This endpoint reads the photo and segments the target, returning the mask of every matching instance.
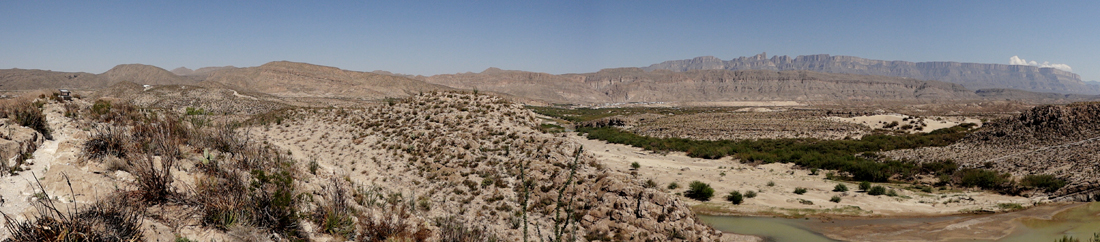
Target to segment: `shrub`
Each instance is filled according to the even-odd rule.
[[[641,167],[639,163],[637,162],[632,162],[631,165],[632,170],[636,170],[640,168]]]
[[[746,198],[753,198],[757,196],[757,193],[754,191],[750,191],[752,190],[748,191],[744,194],[745,199]]]
[[[838,203],[841,201],[841,197],[837,195],[835,195],[831,197],[829,201],[831,202]]]
[[[680,186],[675,182],[671,182],[667,187],[668,189],[673,190],[678,189]]]
[[[690,198],[702,201],[708,201],[714,194],[714,189],[707,184],[699,181],[694,181],[689,184],[689,189],[684,194],[684,196]]]
[[[93,105],[91,109],[92,113],[98,115],[104,115],[108,114],[111,110],[111,104],[109,101],[103,100],[96,100]]]
[[[886,187],[876,185],[867,190],[867,194],[872,195],[879,196],[877,195],[882,195],[886,194]]]
[[[43,104],[39,102],[32,102],[29,100],[21,100],[10,106],[0,107],[0,118],[8,118],[20,125],[34,130],[42,134],[45,139],[52,140],[52,134],[47,122],[46,117],[39,106]]]
[[[1000,188],[1008,182],[1009,174],[998,174],[997,172],[989,170],[972,169],[961,170],[961,178],[960,185],[967,187],[979,187],[985,189],[991,189]]]
[[[847,186],[844,184],[838,184],[834,187],[833,191],[836,192],[847,192],[848,190]]]
[[[1051,193],[1057,190],[1066,185],[1066,181],[1055,177],[1052,175],[1026,175],[1021,181],[1022,185],[1038,189],[1042,189],[1046,192]]]
[[[800,195],[805,194],[807,192],[807,188],[797,187],[794,189],[794,193]]]
[[[84,155],[90,158],[95,159],[103,158],[109,156],[124,158],[127,156],[127,144],[132,144],[131,137],[122,131],[124,130],[108,125],[95,129],[94,133],[91,138],[86,141],[83,146]]]
[[[859,184],[859,189],[863,191],[868,191],[872,186],[870,182],[868,182],[864,181]]]
[[[726,197],[727,201],[729,201],[734,204],[740,204],[743,202],[743,198],[742,194],[738,191],[732,191]]]
[[[322,188],[326,193],[327,203],[320,205],[313,215],[314,222],[320,225],[321,232],[332,235],[345,240],[352,238],[355,231],[354,222],[351,215],[352,211],[346,202],[349,197],[348,191],[340,184],[339,179],[331,178],[331,186],[327,186]]]
[[[648,188],[653,188],[658,186],[658,184],[654,181],[652,179],[648,179],[643,186],[643,187]]]
[[[889,189],[889,190],[885,195],[892,197],[894,197],[898,196],[897,191],[893,189]]]
[[[775,185],[774,181],[769,181],[766,185],[770,187],[774,186]]]

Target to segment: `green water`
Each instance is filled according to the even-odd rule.
[[[835,241],[817,233],[811,231],[804,225],[807,221],[796,219],[752,217],[718,216],[713,216],[699,215],[700,220],[723,232],[754,235],[767,238],[771,241],[780,242],[796,241],[813,242],[831,242]]]
[[[1093,237],[1093,233],[1100,233],[1100,202],[1089,203],[1089,204],[1064,211],[1055,215],[1049,220],[1030,218],[1025,218],[1018,221],[1021,225],[1016,231],[1000,241],[1010,242],[1039,241],[1053,241],[1065,235],[1072,236],[1086,242]]]
[[[1096,233],[1100,233],[1100,203],[1092,203],[1066,210],[1055,215],[1049,220],[1033,218],[1025,218],[1014,221],[1019,225],[1013,233],[998,241],[1011,242],[1053,241],[1065,235],[1076,237],[1082,241],[1088,241]],[[700,220],[723,232],[727,232],[760,236],[776,242],[790,242],[805,241],[809,242],[824,241],[837,241],[828,238],[813,229],[813,223],[821,223],[815,220],[758,217],[712,216],[699,215]],[[845,226],[864,224],[895,225],[904,225],[953,219],[959,216],[947,216],[945,217],[917,218],[896,218],[836,220],[834,225]]]

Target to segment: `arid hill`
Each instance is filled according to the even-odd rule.
[[[468,90],[474,89],[502,93],[539,100],[558,103],[596,103],[610,101],[604,93],[585,82],[582,77],[558,75],[544,73],[510,70],[503,70],[496,68],[489,68],[480,73],[445,74],[425,77],[420,75],[418,79],[431,83]]]
[[[131,82],[146,85],[172,85],[183,84],[188,85],[197,83],[196,81],[178,76],[168,71],[158,67],[140,64],[124,64],[115,67],[100,75],[104,77],[109,81],[108,85],[121,82]]]
[[[108,79],[94,74],[82,72],[59,72],[44,70],[5,69],[0,71],[0,90],[24,90],[70,88],[101,88],[108,86]]]
[[[1028,175],[1053,175],[1069,182],[1066,186],[1056,191],[1042,192],[1037,193],[1051,196],[1057,200],[1088,201],[1095,200],[1100,193],[1100,171],[1096,166],[1100,161],[1100,102],[1088,102],[1061,106],[1049,105],[1034,108],[1014,117],[993,121],[956,144],[944,147],[933,147],[910,150],[902,150],[886,152],[888,156],[903,159],[929,161],[950,159],[960,163],[964,167],[985,167],[1012,174],[1015,180]]]
[[[793,100],[808,101],[857,100],[980,99],[977,95],[957,84],[892,77],[845,74],[835,74],[804,71],[753,71],[697,70],[683,72],[661,71],[648,72],[638,68],[605,69],[595,73],[555,75],[518,71],[506,71],[492,68],[481,73],[472,73],[419,77],[425,81],[457,88],[486,90],[558,103],[656,102],[749,101]]]
[[[1033,66],[947,62],[918,62],[874,60],[850,56],[811,55],[799,56],[793,58],[786,56],[774,56],[768,59],[765,53],[750,57],[742,57],[727,61],[711,56],[696,57],[692,59],[668,61],[648,66],[644,70],[664,70],[681,71],[723,69],[728,70],[772,70],[776,71],[801,70],[822,72],[903,77],[925,80],[936,80],[960,84],[972,89],[1006,88],[1037,92],[1084,94],[1096,95],[1100,93],[1100,86],[1087,84],[1080,79],[1079,75],[1066,71],[1050,68],[1042,68]]]
[[[269,63],[256,67],[223,69],[215,71],[207,78],[206,82],[219,83],[249,91],[261,92],[283,97],[319,97],[365,99],[370,100],[391,97],[404,97],[422,92],[445,90],[450,90],[451,88],[402,77],[382,75],[366,72],[349,71],[331,67],[284,61],[278,61]]]
[[[7,90],[26,90],[67,88],[76,89],[96,89],[105,88],[113,84],[121,82],[130,82],[145,85],[175,85],[179,84],[188,85],[197,84],[197,80],[181,77],[158,67],[139,64],[126,64],[117,66],[99,75],[83,72],[59,72],[43,70],[34,70],[12,69],[0,70],[0,89]]]
[[[120,100],[128,100],[137,107],[167,109],[183,113],[189,108],[199,110],[203,113],[217,114],[254,115],[269,112],[287,106],[287,102],[277,97],[263,93],[251,92],[242,92],[226,87],[197,86],[187,85],[164,85],[147,87],[131,82],[119,82],[108,88],[97,91],[94,95],[98,98],[104,98]]]

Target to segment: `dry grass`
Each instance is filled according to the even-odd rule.
[[[37,183],[42,198],[34,200],[39,213],[25,221],[16,221],[7,214],[3,214],[7,227],[12,237],[5,241],[19,242],[26,241],[143,241],[141,229],[142,219],[140,210],[134,208],[124,202],[125,199],[105,199],[91,206],[82,208],[74,207],[67,212],[63,212],[64,208],[58,207],[46,192],[41,183]],[[69,184],[70,190],[73,185]]]

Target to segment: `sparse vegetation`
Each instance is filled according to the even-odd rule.
[[[847,192],[848,190],[847,186],[844,184],[838,184],[834,187],[833,191],[836,192]]]
[[[831,197],[829,201],[831,202],[838,203],[841,201],[841,197],[837,195],[835,195]]]
[[[793,192],[794,193],[800,195],[804,194],[808,191],[806,190],[808,189],[800,187],[796,187]]]

